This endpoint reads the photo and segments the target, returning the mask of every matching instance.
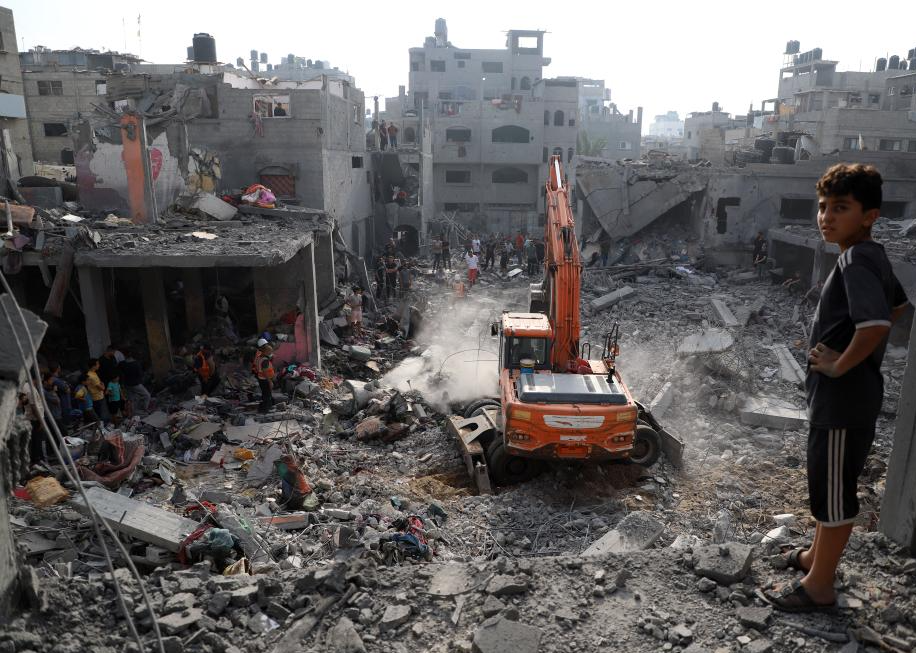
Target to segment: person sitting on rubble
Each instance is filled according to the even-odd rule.
[[[265,338],[260,338],[257,342],[258,351],[255,356],[253,364],[253,370],[257,377],[261,393],[261,401],[259,407],[259,413],[266,413],[273,405],[273,381],[275,377],[275,372],[272,361],[273,353],[269,342]]]
[[[801,280],[801,275],[800,271],[796,270],[791,277],[787,278],[782,284],[782,287],[787,288],[785,289],[793,290]]]
[[[201,344],[197,353],[195,354],[193,366],[200,382],[201,390],[201,395],[206,397],[212,394],[219,384],[220,380],[217,370],[216,362],[211,348],[206,344]]]
[[[347,299],[347,304],[350,308],[350,313],[348,318],[348,322],[354,336],[361,336],[362,330],[363,294],[363,289],[359,286],[355,286],[352,293]]]
[[[305,499],[313,491],[292,454],[285,454],[275,461],[275,466],[281,481],[281,495],[278,503],[283,509],[293,511],[302,509]]]
[[[81,373],[74,391],[73,395],[82,414],[84,425],[101,421],[96,413],[94,408],[95,404],[91,392],[86,384],[87,380],[87,373]]]

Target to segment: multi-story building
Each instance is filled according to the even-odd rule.
[[[681,120],[677,111],[669,111],[664,114],[656,115],[653,122],[649,125],[648,132],[649,136],[658,138],[671,140],[682,139],[684,135],[685,122]]]
[[[804,147],[813,155],[852,150],[916,151],[916,62],[916,50],[910,50],[907,57],[878,58],[874,71],[837,71],[838,62],[824,59],[821,48],[798,54],[798,41],[793,41],[787,46],[786,62],[781,69],[776,102],[777,110],[768,127],[805,134]]]
[[[133,55],[77,48],[66,50],[53,50],[40,46],[19,54],[18,61],[22,71],[34,159],[46,163],[73,165],[74,157],[70,135],[71,122],[93,112],[95,105],[106,104],[107,74],[114,72],[127,72],[141,60]]]
[[[493,231],[538,230],[543,209],[542,188],[546,180],[546,163],[550,154],[562,154],[569,180],[574,185],[578,106],[578,84],[576,78],[543,79],[543,69],[551,60],[543,55],[543,31],[509,30],[504,49],[462,49],[449,42],[445,20],[437,19],[435,36],[427,38],[422,48],[410,48],[409,92],[401,112],[415,111],[429,117],[432,125],[435,214],[455,214],[474,229]]]
[[[15,24],[12,10],[0,6],[0,156],[0,177],[15,181],[19,177],[32,174],[33,168],[33,161],[22,76],[20,71]]]

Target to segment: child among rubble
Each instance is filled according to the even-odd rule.
[[[94,358],[89,360],[84,385],[89,390],[95,411],[99,418],[103,421],[107,421],[109,417],[108,409],[105,400],[106,389],[98,374],[100,367],[99,360]]]
[[[351,309],[348,321],[354,336],[360,336],[362,332],[361,326],[362,322],[363,298],[363,289],[359,286],[355,286],[353,291],[347,299],[347,304]]]
[[[841,253],[823,287],[812,325],[806,385],[810,427],[807,450],[807,468],[810,505],[817,524],[811,547],[791,550],[785,558],[789,566],[807,573],[801,580],[764,594],[775,607],[788,612],[807,612],[830,609],[836,605],[835,572],[858,515],[857,483],[874,440],[876,422],[883,399],[883,377],[880,369],[890,328],[906,307],[907,299],[882,246],[871,239],[872,224],[880,217],[882,177],[873,166],[858,164],[836,164],[817,182],[818,208],[817,223],[825,243],[838,243]]]
[[[99,422],[100,420],[94,409],[94,401],[91,392],[86,384],[88,375],[85,373],[81,373],[74,391],[73,396],[76,401],[78,406],[82,413],[84,424]]]
[[[120,380],[120,374],[115,372],[113,378],[107,383],[106,392],[107,402],[110,413],[113,417],[121,417],[124,405],[124,395]]]

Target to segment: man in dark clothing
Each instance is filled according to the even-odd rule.
[[[602,267],[607,267],[608,263],[611,244],[609,239],[605,238],[600,241],[599,248],[601,257],[601,261]]]
[[[448,238],[444,236],[441,240],[442,244],[442,264],[445,270],[451,271],[451,265],[450,244]]]
[[[495,251],[497,243],[497,239],[494,237],[489,237],[486,242],[485,247],[485,256],[483,265],[483,269],[487,270],[495,266]]]
[[[397,296],[398,271],[400,267],[398,259],[392,255],[386,258],[385,268],[386,288],[386,300]]]
[[[764,595],[779,609],[794,612],[810,612],[836,606],[835,574],[859,510],[856,485],[874,440],[876,423],[883,400],[883,377],[880,369],[890,328],[906,308],[907,299],[882,246],[871,240],[871,226],[880,216],[882,178],[874,167],[860,164],[836,164],[817,183],[819,212],[816,220],[825,242],[838,244],[841,253],[822,290],[811,329],[806,386],[810,428],[807,447],[808,490],[812,513],[817,523],[812,545],[807,549],[795,549],[785,557],[788,565],[807,573],[800,581]]]
[[[131,415],[135,411],[143,414],[148,412],[151,395],[149,391],[143,384],[144,374],[140,363],[133,357],[132,352],[128,350],[125,354],[125,360],[119,364],[121,382],[124,387],[127,398],[128,414]]]
[[[113,376],[117,373],[118,365],[118,361],[115,355],[115,350],[112,345],[108,345],[102,355],[98,360],[99,364],[98,375],[103,384],[107,385],[108,382],[112,380]]]
[[[766,244],[766,240],[762,231],[758,231],[756,236],[753,242],[753,250],[752,261],[756,263],[762,251]]]

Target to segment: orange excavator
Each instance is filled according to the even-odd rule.
[[[529,479],[539,472],[546,460],[583,461],[623,459],[649,467],[656,462],[663,450],[674,463],[680,462],[683,445],[677,437],[663,429],[645,406],[633,399],[617,368],[619,324],[604,336],[601,354],[593,359],[591,343],[580,344],[580,290],[582,265],[560,156],[550,158],[546,194],[545,257],[543,282],[529,287],[529,313],[504,312],[492,329],[499,338],[499,398],[484,398],[467,405],[463,416],[450,416],[447,429],[458,439],[468,470],[482,493],[492,493],[494,485],[509,485]]]

